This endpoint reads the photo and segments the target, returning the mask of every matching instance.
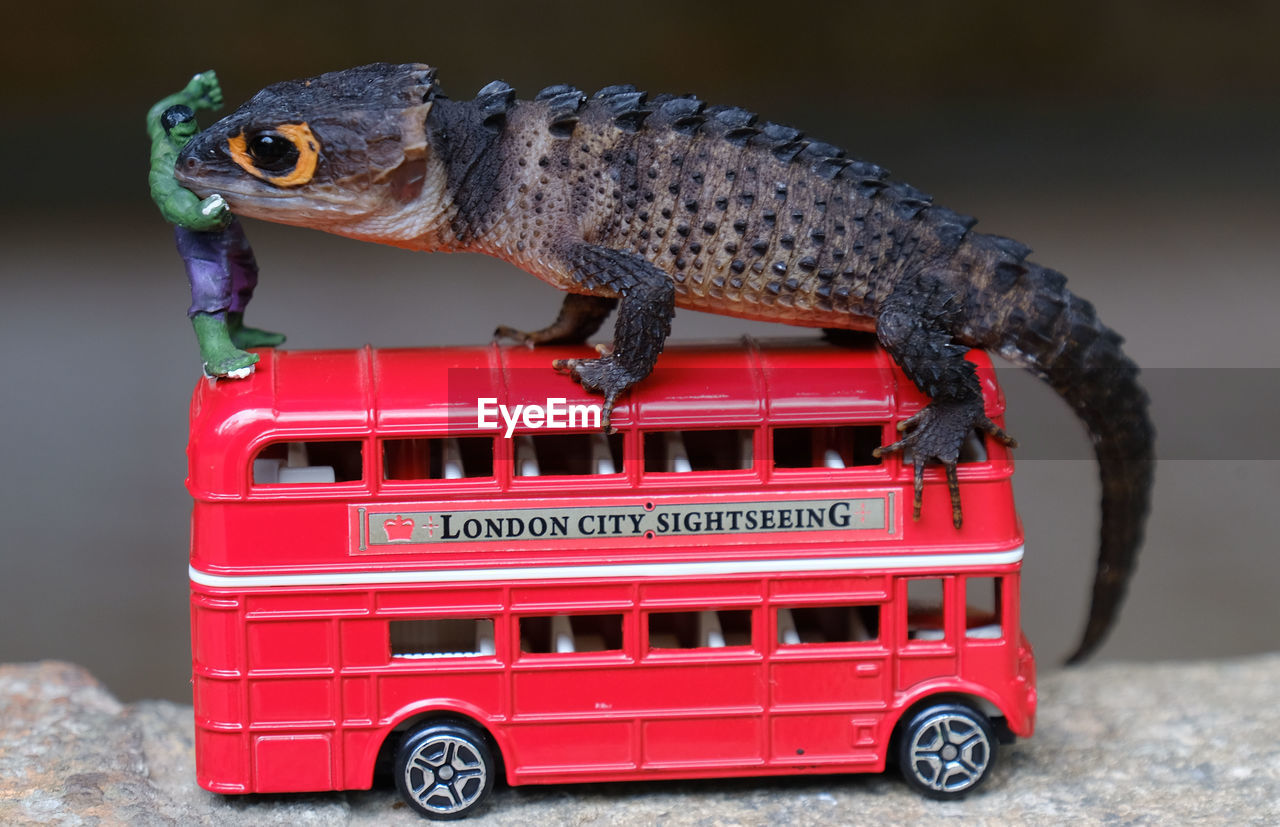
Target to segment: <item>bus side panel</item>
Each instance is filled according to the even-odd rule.
[[[194,712],[198,724],[225,731],[240,724],[245,718],[242,700],[242,682],[238,679],[227,679],[207,676],[196,673],[193,677],[193,690]]]
[[[501,666],[496,665],[472,671],[455,670],[440,668],[419,674],[383,674],[377,679],[380,720],[391,720],[409,708],[456,708],[460,705],[473,711],[482,724],[491,724],[503,708],[502,698],[505,679]]]
[[[279,735],[259,735],[254,738],[255,793],[297,792],[334,789],[332,765],[331,735],[327,733],[291,733]]]
[[[715,766],[728,763],[735,767],[762,764],[763,724],[760,715],[744,715],[650,720],[643,723],[644,767],[651,768],[704,765]]]
[[[876,736],[878,726],[883,716],[875,714],[861,714],[839,713],[811,714],[775,714],[772,718],[773,763],[781,764],[792,763],[806,764],[855,761],[873,764],[884,762],[883,745]]]
[[[342,745],[344,759],[342,763],[339,789],[369,789],[372,785],[375,761],[380,747],[386,738],[395,738],[387,729],[359,728],[345,730],[342,735]]]
[[[889,675],[887,650],[867,645],[802,645],[776,652],[770,666],[772,693],[772,761],[785,763],[847,761],[880,762],[883,758],[881,746],[871,735],[887,705]],[[858,711],[849,711],[850,706],[858,707]]]
[[[349,523],[347,505],[343,499],[331,497],[326,500],[293,499],[218,503],[197,501],[192,520],[193,539],[191,562],[197,569],[210,572],[247,565],[260,568],[293,567],[344,560],[348,554]]]
[[[244,699],[244,663],[242,617],[243,602],[241,597],[204,594],[193,588],[191,594],[193,693],[195,728],[194,748],[198,783],[203,788],[218,793],[243,793],[251,791],[248,741],[244,733],[247,714]]]
[[[580,773],[636,769],[636,760],[633,754],[634,724],[629,720],[606,721],[570,721],[540,724],[512,724],[506,730],[512,778],[523,780],[525,776],[549,772],[564,773]]]
[[[198,722],[195,729],[194,747],[198,785],[202,788],[212,792],[229,794],[250,792],[248,765],[248,752],[245,738],[239,733],[218,732],[207,729]]]

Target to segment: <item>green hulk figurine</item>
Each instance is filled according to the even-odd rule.
[[[222,105],[222,94],[214,71],[197,74],[182,91],[164,98],[150,108],[146,121],[152,145],[149,185],[152,197],[165,219],[174,225],[178,251],[185,262],[193,299],[188,315],[192,322],[206,373],[211,377],[247,378],[260,356],[245,351],[253,347],[273,347],[284,342],[285,336],[245,326],[242,317],[258,280],[258,269],[253,253],[241,226],[221,196],[215,194],[203,200],[177,183],[173,173],[179,152],[199,132],[193,111],[218,108]]]

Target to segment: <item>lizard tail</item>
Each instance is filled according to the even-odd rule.
[[[999,322],[991,329],[1004,331],[993,349],[1039,376],[1063,397],[1087,426],[1099,465],[1102,488],[1100,546],[1088,619],[1081,642],[1066,662],[1078,663],[1094,652],[1107,636],[1123,602],[1142,540],[1154,476],[1154,429],[1148,414],[1148,396],[1137,380],[1139,368],[1121,349],[1122,338],[1099,321],[1092,305],[1066,289],[1063,275],[1025,260],[1020,249],[1017,264],[1009,268],[1009,257],[997,255],[997,271],[1005,264],[1006,291]]]

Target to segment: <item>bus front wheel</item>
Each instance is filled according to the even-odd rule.
[[[484,736],[469,727],[452,723],[427,724],[406,738],[397,753],[395,775],[397,788],[407,803],[428,818],[442,820],[457,819],[472,814],[487,798],[494,784],[495,764],[492,753]]]
[[[926,707],[913,716],[903,731],[898,750],[899,766],[906,782],[924,795],[936,799],[952,799],[964,796],[980,785],[988,776],[995,765],[997,741],[990,723],[984,714],[964,704],[945,703]]]

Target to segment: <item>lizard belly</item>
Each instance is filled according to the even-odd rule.
[[[767,292],[763,295],[740,292],[732,293],[713,286],[704,291],[684,287],[678,280],[675,301],[676,307],[752,320],[785,323],[798,326],[843,328],[861,330],[875,330],[875,321],[873,317],[850,311],[821,308],[806,295],[773,295]]]

